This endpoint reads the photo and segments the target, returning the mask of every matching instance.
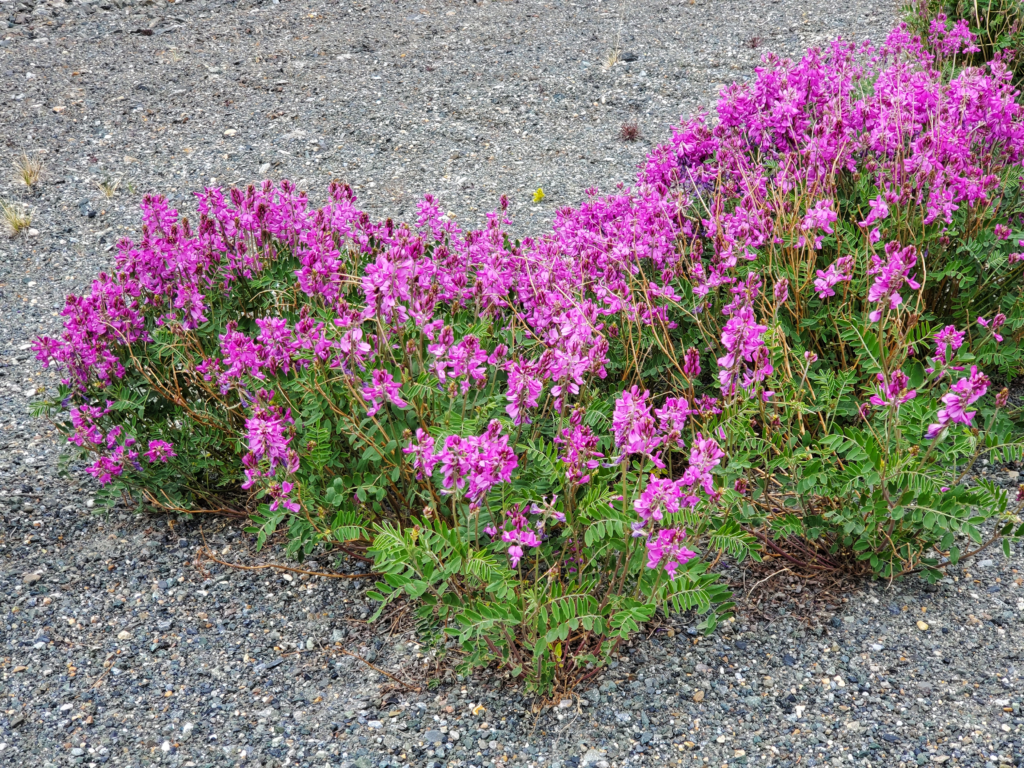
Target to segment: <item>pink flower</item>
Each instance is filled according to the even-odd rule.
[[[915,398],[917,390],[908,390],[909,378],[902,370],[895,370],[890,375],[888,381],[883,373],[877,374],[876,378],[879,383],[876,388],[876,394],[871,396],[870,403],[877,406],[897,407]]]
[[[280,484],[272,483],[267,492],[272,501],[270,505],[270,511],[275,511],[281,506],[294,513],[300,512],[301,506],[289,497],[294,487],[292,483],[285,481]]]
[[[374,369],[371,374],[372,383],[364,385],[362,392],[364,399],[368,401],[367,415],[372,417],[380,410],[384,402],[389,402],[400,408],[406,408],[409,404],[399,397],[402,383],[394,381],[392,374],[386,370]]]
[[[926,439],[934,439],[943,433],[950,424],[957,423],[970,426],[977,412],[965,410],[985,394],[990,383],[989,378],[983,373],[978,370],[976,366],[972,366],[970,377],[959,379],[941,399],[944,406],[938,412],[938,422],[929,425],[926,434]]]
[[[508,373],[508,387],[506,398],[509,402],[505,410],[516,425],[530,422],[525,409],[538,407],[538,399],[544,388],[543,380],[537,375],[535,366],[530,364],[516,361],[511,361],[505,366]]]
[[[824,199],[819,201],[812,207],[808,209],[801,225],[801,230],[808,233],[823,229],[824,233],[833,234],[832,224],[838,219],[837,215],[833,209],[833,201],[829,199]],[[816,236],[814,243],[816,250],[821,248],[822,240],[821,236]]]
[[[958,331],[954,325],[948,325],[935,335],[936,349],[935,359],[944,364],[948,362],[947,355],[950,350],[955,354],[959,350],[963,343],[965,336],[965,331]]]
[[[430,477],[439,458],[434,452],[435,448],[435,442],[433,437],[422,429],[417,427],[414,441],[403,449],[404,454],[412,456],[412,463],[417,474],[417,478],[422,480]]]
[[[148,449],[144,455],[150,463],[154,463],[158,461],[165,463],[171,458],[175,457],[176,455],[171,444],[165,441],[159,440],[150,441]]]
[[[571,483],[582,485],[588,483],[590,479],[590,471],[596,469],[601,465],[598,459],[603,458],[604,454],[596,451],[600,439],[588,426],[582,425],[577,417],[582,412],[576,411],[573,415],[573,420],[577,423],[571,423],[570,427],[562,430],[561,435],[554,438],[555,443],[564,446],[564,450],[560,456],[562,463],[566,465],[566,479]]]
[[[687,349],[684,353],[683,373],[691,378],[695,378],[699,376],[701,372],[700,357],[698,350],[692,347]]]
[[[631,389],[622,392],[616,402],[612,420],[612,427],[616,447],[620,449],[623,456],[635,453],[649,456],[657,465],[658,459],[650,454],[662,443],[662,438],[656,434],[657,430],[651,411],[651,406],[648,402],[649,391],[640,392],[635,384]]]
[[[889,309],[896,309],[903,301],[899,291],[904,283],[916,290],[922,286],[908,275],[917,260],[916,248],[912,245],[901,249],[896,241],[888,243],[884,248],[888,258],[884,264],[875,254],[871,256],[871,266],[868,272],[868,276],[875,276],[875,280],[869,289],[867,300],[883,306],[870,312],[869,316],[872,322],[877,322],[881,319],[883,307],[887,304]]]
[[[777,303],[781,304],[787,302],[789,298],[789,279],[782,279],[775,283],[773,290],[774,297]]]
[[[853,256],[842,256],[824,270],[816,270],[817,277],[814,282],[814,288],[821,299],[835,295],[834,287],[841,282],[851,281],[854,262]]]
[[[1002,335],[998,334],[998,329],[1004,325],[1007,317],[1002,313],[998,313],[990,322],[981,317],[977,317],[977,323],[986,328],[990,328],[992,335],[996,342],[1001,342],[1004,340]]]
[[[878,197],[870,201],[869,204],[871,209],[868,215],[864,220],[860,222],[861,226],[865,227],[869,226],[876,221],[887,218],[889,214],[889,208],[883,196],[879,195]]]
[[[716,441],[712,438],[704,438],[701,433],[697,433],[691,448],[690,463],[683,477],[683,484],[687,486],[700,485],[709,495],[714,493],[714,489],[711,470],[720,464],[721,460],[725,455]]]
[[[683,495],[684,480],[659,479],[651,475],[645,488],[638,498],[634,502],[634,509],[639,517],[646,523],[662,520],[664,516],[676,513],[680,510],[680,501]]]
[[[670,579],[674,579],[678,568],[696,557],[695,553],[684,547],[682,543],[685,538],[685,532],[682,528],[661,529],[655,537],[650,538],[647,543],[648,559],[647,568],[655,569],[662,564]]]
[[[524,554],[522,547],[514,544],[509,546],[507,551],[509,556],[511,565],[513,568],[517,568]]]
[[[726,354],[718,359],[720,384],[723,394],[729,395],[735,392],[737,383],[747,390],[752,389],[754,383],[765,380],[773,371],[762,336],[768,327],[756,323],[752,307],[748,304],[744,304],[732,315],[723,328],[721,336],[722,345],[726,350]]]
[[[655,414],[659,420],[660,430],[670,442],[676,442],[682,447],[681,433],[689,416],[696,412],[690,408],[686,398],[667,398],[662,408],[655,410]]]

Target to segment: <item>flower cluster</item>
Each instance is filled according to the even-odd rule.
[[[990,384],[989,378],[978,370],[976,366],[972,366],[970,375],[957,381],[941,399],[943,406],[938,412],[938,421],[929,425],[926,434],[927,439],[934,439],[938,437],[952,424],[957,423],[971,427],[976,411],[966,411],[969,407],[979,400],[987,391]]]
[[[483,434],[478,436],[447,435],[439,451],[433,437],[421,430],[417,430],[417,439],[403,450],[412,456],[413,466],[421,478],[431,477],[435,467],[439,466],[442,474],[441,484],[444,490],[449,493],[464,492],[473,507],[479,506],[493,487],[498,484],[510,482],[512,473],[518,465],[518,458],[508,442],[509,434],[503,434],[501,421],[495,419],[491,421]]]

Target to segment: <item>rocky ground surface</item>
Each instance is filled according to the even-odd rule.
[[[728,575],[744,596],[742,612],[712,637],[698,637],[683,616],[635,641],[592,686],[549,710],[491,674],[462,679],[397,616],[369,628],[365,581],[268,570],[238,570],[201,556],[252,566],[277,553],[253,554],[249,538],[232,522],[90,515],[92,489],[76,469],[61,473],[57,437],[28,413],[30,400],[54,379],[37,370],[27,346],[34,335],[57,330],[63,297],[108,265],[114,239],[137,232],[137,201],[143,192],[163,191],[187,212],[192,190],[271,177],[295,179],[316,198],[332,177],[349,181],[373,214],[410,217],[421,194],[434,191],[462,220],[475,220],[505,192],[521,232],[540,230],[558,206],[576,202],[590,185],[606,189],[632,178],[638,160],[680,115],[710,104],[720,84],[745,77],[766,49],[790,55],[837,34],[878,39],[896,18],[892,2],[706,0],[675,2],[304,2],[0,1],[0,196],[29,208],[33,229],[0,245],[0,765],[347,766],[577,768],[581,766],[674,765],[1015,765],[1023,749],[1020,670],[1024,667],[1024,560],[993,555],[953,571],[942,584],[807,585],[780,567]],[[18,188],[7,168],[23,152],[42,163],[43,177],[35,189]],[[641,136],[634,144],[619,139],[621,125],[636,122]],[[1009,484],[1017,480],[1001,468],[991,476]]]

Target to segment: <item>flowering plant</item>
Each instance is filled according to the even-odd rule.
[[[939,32],[955,25],[972,36],[970,49],[960,52],[959,64],[981,64],[998,56],[1005,60],[1013,72],[1015,84],[1019,86],[1024,76],[1024,60],[1020,57],[1024,51],[1024,10],[1018,0],[915,0],[904,7],[904,17],[911,28],[920,35],[925,43],[941,53],[941,47],[935,43],[942,39]]]
[[[838,43],[793,63],[767,56],[753,83],[724,90],[715,125],[698,115],[652,152],[633,187],[559,211],[550,234],[518,241],[509,234],[504,202],[480,230],[464,231],[427,196],[414,225],[371,221],[348,188],[335,183],[318,210],[289,183],[200,193],[196,228],[155,196],[144,199],[142,240],[120,242],[115,273],[98,277],[89,295],[68,299],[62,338],[37,340],[39,358],[67,372],[56,398],[41,407],[59,419],[112,500],[125,495],[167,510],[213,509],[251,515],[259,544],[285,526],[289,551],[300,558],[317,547],[367,547],[383,577],[372,594],[383,611],[399,598],[415,599],[421,628],[436,628],[457,641],[467,664],[500,663],[542,691],[580,681],[658,609],[697,610],[709,630],[731,606],[711,567],[722,559],[780,557],[809,569],[853,568],[887,578],[918,571],[935,579],[946,562],[1020,535],[1018,497],[969,475],[980,455],[1007,461],[1024,457],[1016,412],[984,371],[1019,372],[1023,256],[1018,179],[1024,143],[1024,116],[1002,66],[946,73],[903,27],[878,49]]]

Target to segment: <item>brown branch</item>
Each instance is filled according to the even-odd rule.
[[[371,572],[363,574],[337,574],[319,571],[312,571],[276,564],[269,563],[250,566],[224,561],[219,559],[211,553],[208,547],[204,546],[199,552],[199,556],[227,567],[243,570],[252,571],[271,569],[327,578],[342,579],[375,578],[384,574],[377,572]]]
[[[385,676],[408,690],[419,693],[423,690],[419,687],[415,687],[401,680],[395,676],[377,667],[359,655],[337,647],[333,649],[343,654],[359,660],[375,671]]]

